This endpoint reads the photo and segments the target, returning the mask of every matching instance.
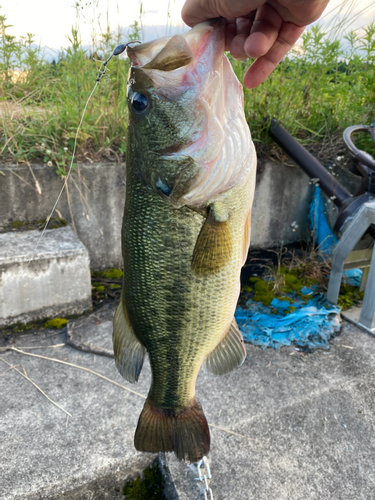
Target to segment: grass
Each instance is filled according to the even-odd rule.
[[[94,86],[100,64],[96,59],[103,60],[120,41],[114,34],[102,34],[93,53],[88,54],[82,46],[78,31],[73,27],[68,37],[69,45],[57,62],[48,63],[43,59],[41,49],[33,47],[33,38],[29,34],[27,39],[17,41],[7,33],[6,16],[0,16],[0,120],[0,154],[3,159],[18,163],[41,161],[55,168],[58,174],[64,176],[71,159],[76,131],[85,104]],[[110,64],[110,79],[101,83],[89,104],[78,140],[78,159],[91,161],[97,157],[115,158],[124,154],[126,146],[125,141],[127,116],[126,89],[128,62],[115,57]],[[21,76],[14,78],[16,68],[22,70]]]
[[[45,61],[40,47],[35,46],[33,36],[29,34],[19,40],[9,34],[6,15],[0,14],[0,157],[3,161],[15,163],[42,162],[54,168],[59,175],[65,177],[71,158],[75,134],[85,103],[93,88],[100,63],[96,60],[104,60],[118,43],[126,42],[107,26],[106,30],[94,34],[90,51],[83,49],[78,30],[73,27],[68,37],[69,45],[56,61],[50,63]],[[340,33],[325,32],[318,25],[305,32],[301,44],[286,57],[264,84],[253,90],[245,89],[245,114],[259,151],[267,152],[263,117],[274,116],[281,120],[290,133],[306,143],[321,143],[339,134],[347,126],[360,123],[370,124],[375,116],[375,23],[371,23],[362,33],[349,32],[343,39]],[[101,83],[89,104],[78,139],[77,160],[87,161],[103,159],[122,160],[126,149],[126,125],[127,121],[126,86],[128,63],[126,59],[113,58],[109,64],[110,79]],[[250,61],[231,60],[236,73],[241,81]],[[140,25],[136,21],[132,26],[131,39],[141,38]],[[360,146],[371,150],[371,144],[364,139]]]
[[[285,128],[293,135],[306,142],[321,142],[343,130],[348,126],[361,123],[368,124],[375,119],[375,22],[366,27],[362,36],[352,31],[342,39],[332,39],[318,26],[313,27],[302,36],[302,44],[293,50],[280,64],[264,84],[254,90],[245,89],[245,114],[255,141],[263,141],[262,131],[264,127],[262,120],[264,116],[274,116],[283,121]],[[232,60],[233,68],[241,81],[248,64]],[[365,142],[361,147],[367,147]]]

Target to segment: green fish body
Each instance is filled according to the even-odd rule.
[[[195,382],[201,366],[210,374],[219,375],[229,372],[243,363],[246,354],[242,338],[234,319],[234,313],[240,289],[240,270],[246,258],[250,239],[250,220],[255,180],[255,153],[241,105],[242,90],[223,52],[224,27],[221,22],[200,24],[186,35],[137,46],[128,52],[132,65],[128,88],[129,115],[126,192],[122,237],[124,272],[122,298],[115,316],[113,337],[116,365],[122,375],[132,383],[138,380],[146,351],[149,356],[152,373],[152,384],[135,433],[135,445],[138,450],[151,452],[174,451],[180,459],[195,462],[208,453],[210,444],[208,425],[200,405],[195,398]],[[226,95],[233,90],[236,109],[228,117]]]

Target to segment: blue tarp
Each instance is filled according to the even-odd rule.
[[[278,349],[284,345],[289,345],[293,343],[300,348],[312,350],[319,348],[329,349],[328,341],[340,331],[340,307],[328,303],[324,296],[306,288],[313,297],[306,303],[301,298],[295,297],[292,303],[274,298],[268,308],[259,302],[255,302],[250,299],[246,305],[246,309],[236,308],[235,317],[245,341],[260,346],[264,349],[268,347]],[[285,315],[285,308],[293,307],[297,310]]]
[[[331,255],[338,240],[332,231],[328,223],[325,213],[325,207],[320,188],[316,185],[314,188],[313,198],[310,206],[309,215],[309,222],[311,227],[315,234],[315,238],[319,248],[320,253],[324,255]],[[353,270],[348,270],[343,272],[343,281],[348,284],[359,287],[361,282],[362,274],[362,269],[355,269]]]
[[[284,345],[288,345],[292,343],[301,348],[312,350],[319,348],[329,349],[328,341],[340,331],[340,307],[330,304],[323,295],[310,288],[304,287],[300,292],[306,297],[310,299],[306,302],[302,297],[295,294],[288,294],[289,301],[285,301],[274,298],[269,307],[264,306],[261,302],[247,301],[245,309],[237,308],[235,317],[246,341],[260,346],[264,349],[270,347],[277,349]],[[337,239],[332,232],[327,221],[324,210],[324,203],[319,187],[315,186],[313,198],[310,208],[309,217],[310,224],[315,233],[315,237],[321,253],[327,255],[331,254],[336,243]],[[360,282],[362,271],[358,269],[344,272],[344,277],[347,283],[358,286]],[[297,310],[288,313],[291,306]]]
[[[308,217],[311,229],[314,230],[316,242],[318,245],[320,252],[324,254],[331,254],[337,242],[337,238],[333,233],[328,223],[325,213],[324,201],[322,197],[320,188],[316,185],[314,188],[313,198],[311,203]]]

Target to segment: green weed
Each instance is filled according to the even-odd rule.
[[[107,31],[96,37],[96,44],[92,48],[92,53],[83,48],[77,29],[73,28],[67,38],[68,44],[57,60],[50,63],[44,61],[37,49],[31,49],[32,35],[23,41],[6,34],[8,26],[6,16],[0,16],[0,123],[0,154],[4,160],[19,163],[40,161],[54,168],[59,175],[65,176],[70,163],[73,150],[75,133],[86,102],[94,86],[101,61],[105,59],[119,42],[118,35]],[[124,142],[127,120],[126,87],[128,64],[126,60],[113,57],[109,66],[111,77],[108,81],[103,81],[98,87],[94,97],[89,103],[78,139],[78,159],[111,158],[119,160],[126,150]],[[139,35],[139,28],[134,25],[135,32]]]
[[[340,290],[340,294],[338,300],[338,304],[343,311],[353,306],[358,306],[363,300],[364,296],[364,292],[359,292],[359,288],[348,284],[341,284]]]
[[[314,26],[303,34],[301,46],[295,48],[284,59],[267,80],[257,88],[251,90],[245,89],[245,112],[254,141],[264,141],[264,125],[262,120],[266,116],[274,116],[283,122],[283,126],[294,136],[306,143],[319,142],[340,132],[347,127],[354,124],[370,124],[374,118],[375,94],[375,23],[373,22],[360,34],[351,31],[343,38],[332,40],[320,26]],[[237,61],[230,59],[238,77],[242,80],[249,63],[245,61]],[[365,139],[361,146],[371,145]]]
[[[93,29],[91,49],[86,51],[82,46],[79,33],[79,22],[82,18],[83,6],[77,1],[77,25],[67,37],[67,47],[53,63],[45,62],[40,48],[33,45],[33,35],[29,33],[19,40],[8,34],[9,23],[5,15],[0,15],[0,154],[3,160],[15,163],[42,162],[50,166],[64,178],[70,163],[76,130],[85,104],[94,86],[101,59],[105,59],[117,44],[127,40],[120,40],[120,33],[113,32],[107,22],[105,29]],[[374,117],[375,95],[375,22],[360,32],[349,32],[344,36],[339,32],[326,32],[316,25],[304,33],[301,45],[295,47],[262,85],[253,90],[245,89],[245,113],[256,145],[266,144],[263,120],[265,116],[274,116],[280,120],[290,133],[305,143],[316,143],[335,136],[347,126],[359,123],[371,123]],[[78,139],[77,160],[88,161],[103,159],[122,160],[126,151],[126,134],[127,120],[126,87],[128,63],[124,58],[114,58],[109,63],[110,79],[101,83],[89,104]],[[129,40],[142,39],[143,8],[141,3],[140,19],[132,24]],[[250,62],[230,58],[233,67],[241,82]],[[361,137],[359,147],[371,147],[371,143]]]
[[[53,318],[55,319],[48,320],[44,325],[45,328],[52,328],[61,329],[62,327],[67,325],[68,321],[67,319],[59,318]]]
[[[125,484],[123,491],[125,498],[131,500],[165,500],[164,489],[164,481],[161,473],[157,465],[154,464],[143,471],[143,477],[136,477]]]

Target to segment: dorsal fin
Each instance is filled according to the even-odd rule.
[[[174,35],[167,43],[161,51],[157,54],[155,58],[142,67],[142,69],[151,69],[165,71],[171,71],[177,69],[190,63],[193,58],[193,54],[184,37],[180,35]]]

